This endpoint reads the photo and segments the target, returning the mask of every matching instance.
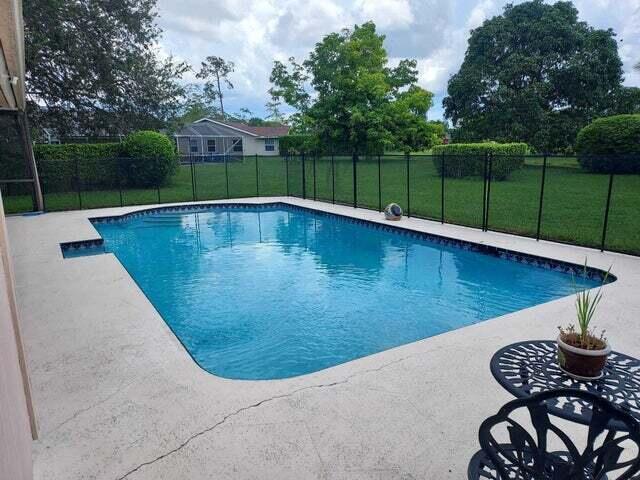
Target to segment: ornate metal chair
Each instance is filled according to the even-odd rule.
[[[469,464],[468,473],[469,480],[493,479],[503,480],[628,480],[640,478],[633,476],[640,471],[640,424],[630,415],[599,396],[588,392],[574,389],[561,389],[541,393],[525,398],[514,400],[504,405],[497,414],[486,419],[480,426],[479,439],[482,450],[476,453]],[[546,402],[561,402],[566,399],[579,399],[581,405],[591,410],[590,423],[582,427],[587,431],[581,437],[580,447],[557,425],[553,423],[546,407]],[[527,429],[515,418],[527,418],[532,425]],[[608,426],[612,424],[625,426],[624,430],[614,430]],[[560,446],[559,452],[547,450]]]

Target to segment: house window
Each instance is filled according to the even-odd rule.
[[[207,142],[207,151],[210,153],[215,153],[216,151],[216,140],[214,139],[208,139]]]
[[[275,139],[273,138],[269,138],[265,139],[265,151],[275,151]]]
[[[235,152],[243,152],[243,147],[242,138],[236,138],[238,139],[234,139],[233,150]]]
[[[190,148],[190,152],[193,153],[198,153],[198,143],[197,139],[191,139],[189,140]]]

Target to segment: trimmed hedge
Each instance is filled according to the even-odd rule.
[[[166,182],[168,178],[177,172],[178,165],[178,159],[174,144],[166,135],[152,131],[138,131],[127,136],[122,144],[122,154],[129,159],[123,163],[123,172],[128,184],[132,186],[147,187],[160,185]]]
[[[486,154],[492,154],[492,161],[491,178],[497,180],[506,180],[512,172],[522,167],[524,163],[524,156],[530,152],[528,145],[524,143],[508,143],[502,144],[496,142],[438,145],[431,148],[434,156],[447,156],[444,162],[444,177],[460,178],[471,176],[484,176],[485,158]],[[442,162],[440,158],[434,158],[434,165],[439,175],[442,175]]]
[[[117,186],[119,177],[117,158],[120,154],[120,143],[103,143],[101,144],[66,144],[58,145],[38,144],[34,145],[34,153],[45,190],[50,192],[60,190],[71,189],[75,184],[76,175],[80,178],[83,185],[109,188]]]
[[[627,114],[600,118],[595,120],[590,124],[581,129],[577,137],[576,149],[581,167],[589,172],[608,173],[640,173],[640,114]]]
[[[319,142],[316,136],[309,135],[287,135],[279,138],[279,149],[281,154],[293,155],[297,154],[315,152],[319,149]]]
[[[165,135],[150,131],[142,131],[130,134],[123,143],[73,144],[52,145],[38,144],[34,145],[34,153],[45,190],[49,192],[72,190],[78,188],[76,178],[80,178],[80,188],[117,188],[120,182],[124,186],[147,187],[161,185],[178,170],[178,161],[173,142]]]

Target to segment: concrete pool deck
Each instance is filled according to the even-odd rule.
[[[574,319],[573,297],[567,297],[386,351],[308,375],[285,380],[245,381],[221,379],[199,368],[113,254],[63,259],[59,243],[99,237],[87,218],[120,214],[156,206],[154,205],[7,217],[16,278],[18,301],[40,436],[33,449],[36,480],[81,479],[347,479],[465,479],[468,461],[478,448],[477,433],[480,422],[513,397],[498,385],[489,371],[490,356],[501,347],[520,340],[555,338],[558,326]],[[640,258],[410,218],[393,225],[582,264],[587,257],[589,265],[606,270],[611,267],[618,280],[606,286],[596,324],[605,329],[614,349],[640,358]],[[381,213],[289,197],[267,197],[202,203],[267,202],[279,201],[385,223]]]

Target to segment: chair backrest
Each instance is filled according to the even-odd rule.
[[[492,461],[500,478],[506,480],[556,480],[611,479],[627,480],[640,470],[640,424],[630,415],[603,398],[588,392],[574,389],[561,389],[541,393],[512,401],[503,406],[497,414],[486,419],[480,427],[479,438],[482,449]],[[589,424],[582,427],[587,431],[577,440],[572,440],[557,423],[568,422],[550,416],[546,407],[547,402],[577,401],[583,407],[589,407],[591,412]],[[625,431],[614,430],[608,425],[625,425]],[[571,423],[571,431],[579,429],[578,424]],[[520,422],[513,418],[527,418],[527,422]],[[606,476],[612,473],[616,476]]]

